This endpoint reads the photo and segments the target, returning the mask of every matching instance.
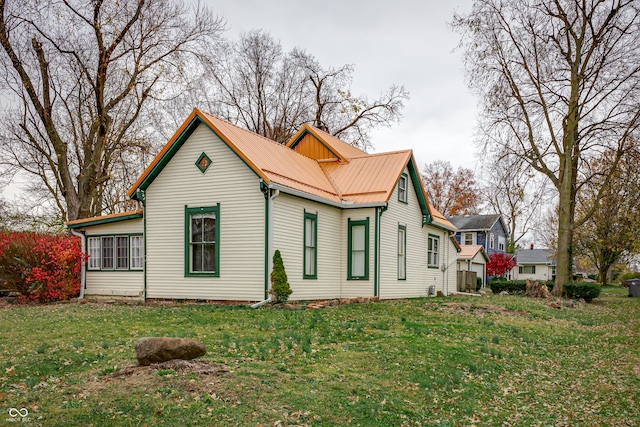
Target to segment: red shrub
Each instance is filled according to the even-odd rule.
[[[512,269],[516,264],[514,257],[503,253],[493,253],[489,255],[489,261],[486,266],[487,276],[501,276]]]
[[[22,294],[23,298],[43,302],[68,299],[77,296],[80,290],[80,273],[83,260],[86,260],[86,255],[82,254],[79,238],[74,236],[42,234],[25,232],[0,233],[0,279],[4,280],[3,286],[8,289]]]

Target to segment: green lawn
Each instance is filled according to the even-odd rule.
[[[549,307],[548,302],[509,296],[435,298],[347,305],[321,310],[292,311],[203,305],[183,305],[174,307],[79,304],[0,308],[0,424],[19,425],[9,418],[9,408],[27,408],[29,425],[60,426],[153,426],[228,425],[257,426],[290,425],[337,426],[350,425],[373,426],[635,426],[640,424],[640,298],[627,298],[625,289],[607,288],[594,303],[559,310]],[[171,369],[139,369],[127,376],[113,375],[136,361],[132,343],[142,336],[166,336],[198,338],[209,347],[204,360],[224,369],[220,374],[206,375]]]

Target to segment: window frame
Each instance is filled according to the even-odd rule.
[[[489,233],[489,248],[491,249],[495,249],[495,235],[493,233]]]
[[[506,238],[503,236],[498,236],[498,251],[505,252],[506,252]]]
[[[402,173],[398,181],[397,188],[398,186],[398,201],[402,202],[403,203],[408,204],[408,176],[406,173]],[[401,196],[401,190],[404,191],[404,198],[402,197]],[[404,182],[404,188],[401,188],[401,182]]]
[[[535,275],[536,273],[535,265],[521,265],[520,264],[518,273],[520,274],[527,275]],[[525,268],[529,268],[530,270],[530,272],[525,272]]]
[[[407,238],[406,225],[398,224],[398,240],[397,249],[398,253],[397,266],[397,276],[398,280],[406,280],[407,276],[407,271],[406,267],[407,255],[406,250],[407,242]],[[402,246],[401,243],[401,234],[402,236]]]
[[[101,243],[100,248],[100,260],[101,270],[106,270],[110,271],[115,270],[115,235],[105,235],[101,236],[100,243]],[[105,267],[105,259],[110,259],[104,256],[108,253],[108,247],[105,252],[105,246],[104,241],[111,239],[111,267]]]
[[[136,271],[144,271],[144,259],[145,255],[144,248],[144,233],[114,233],[112,234],[106,234],[86,235],[87,247],[86,248],[89,258],[85,263],[85,271],[123,272]],[[142,243],[141,250],[141,254],[143,261],[142,267],[138,268],[131,268],[132,260],[131,241],[133,237],[141,239]],[[109,268],[102,268],[103,264],[103,246],[102,241],[108,239],[112,239],[113,243],[112,252],[113,267]],[[122,267],[118,267],[118,262],[117,245],[118,239],[127,238],[127,268]],[[92,248],[90,242],[98,241],[98,246]],[[92,256],[91,251],[97,252],[99,257]],[[92,261],[96,262],[97,264],[92,265]]]
[[[474,232],[463,232],[461,241],[462,239],[464,245],[474,245],[476,241],[476,237]],[[471,237],[471,243],[467,243],[467,238],[466,240],[467,235]]]
[[[185,205],[184,222],[184,277],[220,277],[220,203],[214,206],[196,207],[191,208]],[[191,271],[191,220],[191,216],[199,214],[203,215],[213,213],[215,214],[214,251],[214,271],[205,271],[201,272],[195,271]]]
[[[317,219],[318,215],[315,213],[304,211],[303,222],[303,279],[317,279],[317,269],[318,271],[317,260],[318,245],[317,234],[318,223]],[[313,248],[313,271],[311,275],[307,273],[307,248]],[[312,232],[313,242],[313,246],[307,246],[307,220],[313,221],[312,225],[313,229]]]
[[[428,268],[439,268],[440,238],[441,237],[433,234],[428,234],[427,255],[427,264]],[[434,251],[433,246],[434,241],[437,245]],[[435,262],[433,262],[433,256],[435,253]]]
[[[129,235],[129,258],[130,256],[129,265],[129,269],[134,271],[139,270],[144,270],[145,260],[144,235]],[[134,237],[136,239],[140,239],[140,245],[139,247],[140,251],[140,255],[134,257],[133,248],[134,248],[133,241]],[[134,266],[134,259],[139,259],[140,263],[139,267]]]
[[[348,258],[347,263],[347,280],[358,280],[369,281],[369,255],[370,257],[369,248],[369,216],[365,220],[356,220],[348,219],[348,243],[347,254]],[[360,276],[353,276],[353,227],[364,226],[364,275]]]

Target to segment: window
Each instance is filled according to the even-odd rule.
[[[144,252],[143,243],[144,241],[143,236],[131,236],[130,240],[131,256],[131,269],[143,269],[144,265]]]
[[[100,251],[100,237],[88,237],[88,252],[89,256],[88,263],[88,268],[91,270],[99,270],[101,266],[100,262],[101,258]]]
[[[495,247],[495,236],[492,232],[490,235],[489,233],[489,247],[490,249],[494,249]]]
[[[191,208],[185,207],[185,275],[204,276],[219,276],[219,205],[212,207]]]
[[[464,233],[463,235],[463,239],[464,245],[471,245],[475,244],[474,233]]]
[[[304,215],[304,268],[303,279],[317,279],[317,214],[305,212]]]
[[[406,280],[406,226],[400,225],[398,227],[398,280]]]
[[[536,273],[535,269],[535,265],[525,265],[523,266],[519,266],[519,274],[534,274]]]
[[[368,280],[369,244],[369,218],[364,220],[353,221],[349,218],[348,227],[348,280]]]
[[[408,203],[407,192],[407,185],[408,179],[407,175],[403,173],[400,178],[398,182],[398,200],[405,203]]]
[[[502,252],[505,252],[506,246],[506,240],[504,236],[498,236],[498,250]]]
[[[101,242],[102,246],[101,251],[101,268],[104,270],[108,269],[110,270],[114,268],[114,236],[108,237],[102,237]]]
[[[144,240],[142,235],[115,235],[113,236],[92,236],[87,238],[87,242],[89,258],[87,265],[89,270],[118,270],[127,271],[136,269],[143,270],[144,253],[143,242]]]
[[[129,268],[129,236],[118,236],[115,238],[116,246],[116,269],[125,270]]]
[[[433,268],[437,268],[439,265],[439,237],[431,234],[428,237],[428,267]]]

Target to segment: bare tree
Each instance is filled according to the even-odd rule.
[[[539,227],[541,220],[541,210],[549,201],[546,177],[535,173],[521,158],[508,153],[499,151],[493,153],[490,161],[484,162],[483,179],[481,193],[484,200],[493,211],[504,218],[509,228],[509,238],[507,246],[507,252],[514,253],[523,239]]]
[[[422,175],[422,180],[430,202],[438,211],[447,216],[468,215],[474,215],[479,213],[480,204],[481,200],[474,176],[474,172],[471,169],[459,167],[455,172],[450,162],[441,160],[437,160],[429,164],[425,164]]]
[[[553,294],[563,295],[563,284],[569,280],[574,229],[587,220],[597,208],[599,197],[606,189],[620,159],[629,146],[629,138],[640,124],[638,102],[640,98],[640,23],[639,6],[631,0],[542,0],[475,0],[472,12],[468,15],[456,15],[452,26],[463,34],[462,41],[470,86],[483,100],[482,130],[488,146],[498,144],[526,161],[532,168],[545,175],[557,190],[558,207],[557,256],[557,276]],[[608,169],[596,172],[602,178],[595,204],[576,219],[576,197],[584,185],[595,178],[585,166],[590,160],[607,150],[613,150],[614,155]]]
[[[118,185],[127,185],[135,171],[140,171],[140,157],[153,150],[150,135],[154,132],[143,119],[159,100],[187,87],[188,82],[183,79],[185,69],[207,63],[224,26],[222,21],[200,6],[190,9],[177,0],[143,0],[131,1],[97,0],[91,2],[71,1],[20,2],[0,0],[0,76],[4,92],[16,106],[3,117],[1,160],[5,165],[13,165],[34,176],[54,200],[63,216],[70,220],[96,215],[113,206],[113,201],[104,206],[115,180],[122,180]]]
[[[598,194],[599,183],[595,180],[587,186],[580,196],[577,209],[578,213],[590,209],[595,202],[594,198],[599,196],[600,202],[596,210],[582,226],[577,229],[575,239],[578,253],[588,258],[597,267],[602,285],[606,285],[609,272],[612,266],[620,262],[625,262],[640,252],[640,240],[637,235],[640,224],[640,175],[637,171],[637,166],[640,161],[640,153],[631,151],[623,157],[611,179],[609,187],[602,193]],[[605,156],[592,162],[591,167],[605,168],[610,159]]]
[[[325,68],[311,55],[299,49],[283,52],[281,45],[269,34],[259,29],[241,35],[239,41],[228,43],[211,76],[213,84],[209,87],[209,109],[230,121],[273,140],[283,143],[289,140],[304,123],[309,123],[364,150],[370,147],[370,131],[381,126],[390,126],[400,119],[403,101],[408,99],[408,94],[403,87],[393,86],[374,100],[352,94],[350,89],[354,69],[352,65],[345,65],[339,68]]]

